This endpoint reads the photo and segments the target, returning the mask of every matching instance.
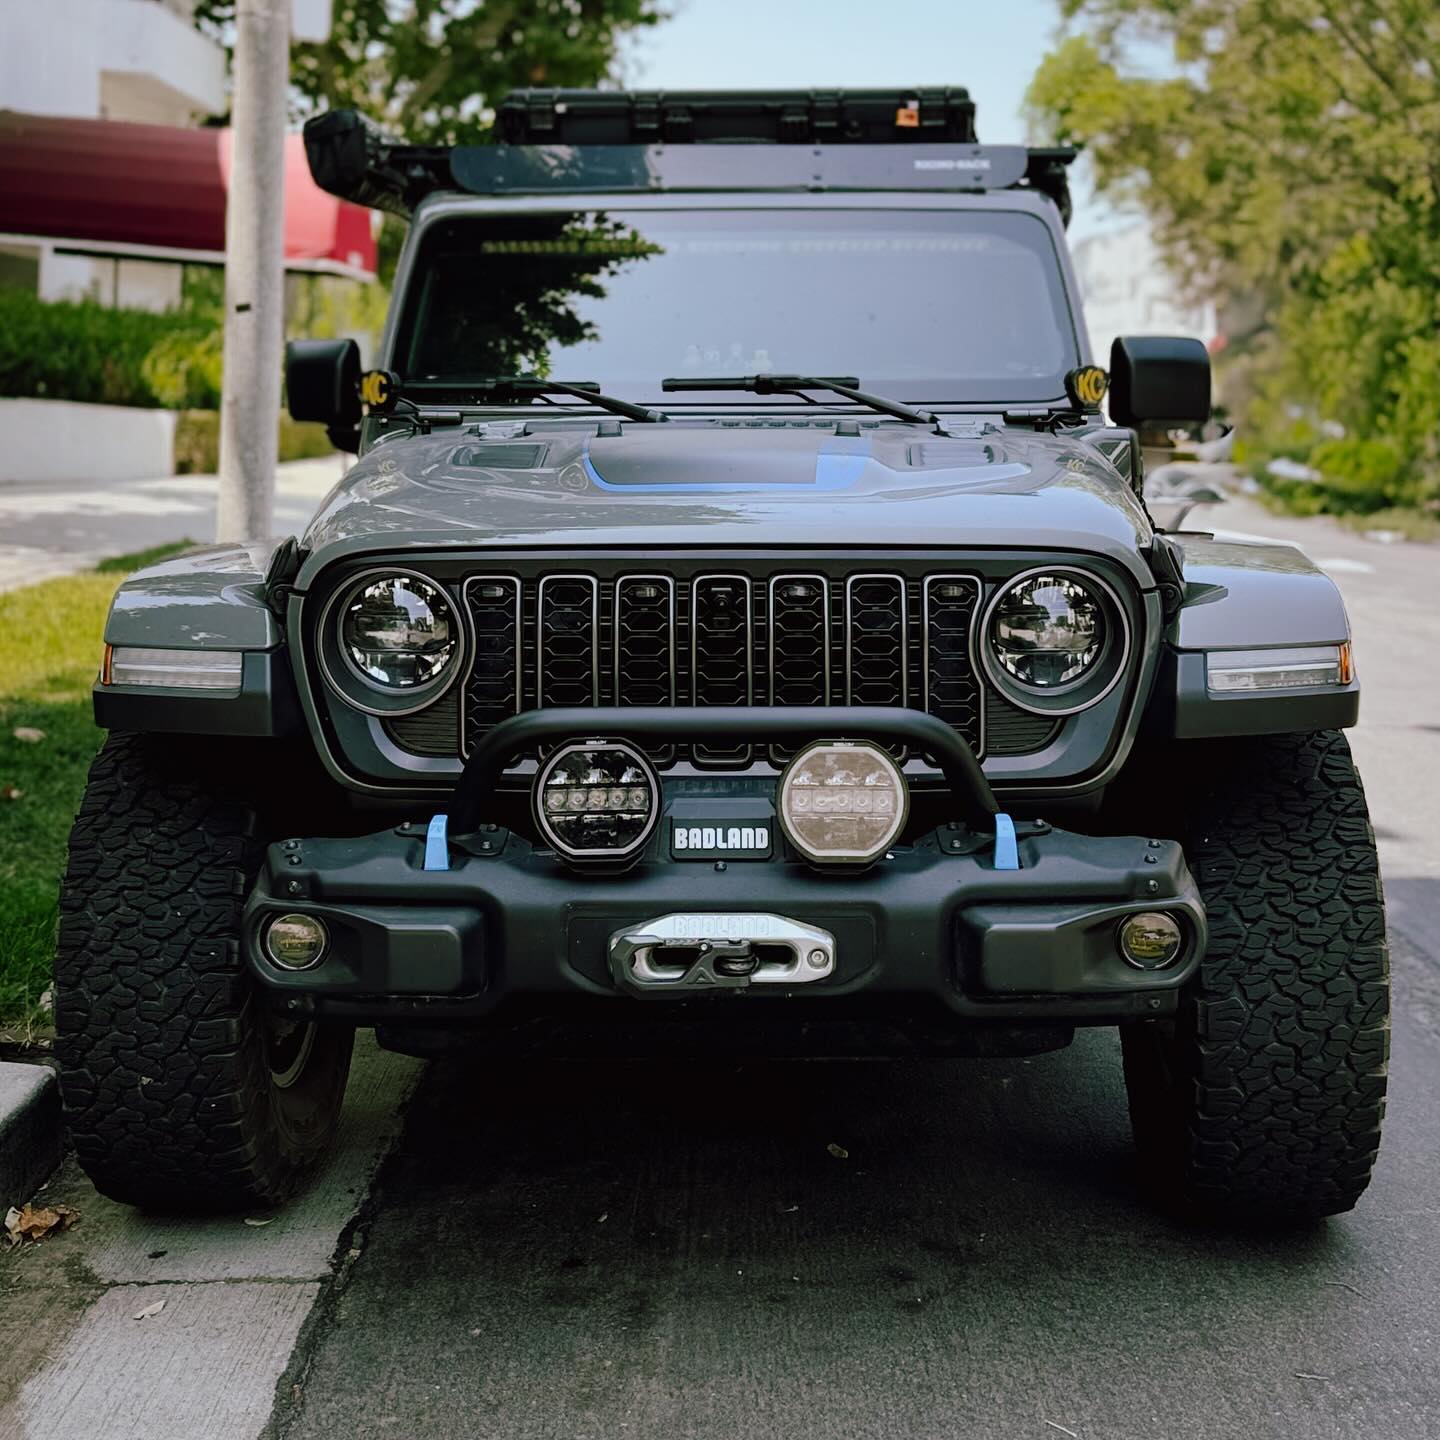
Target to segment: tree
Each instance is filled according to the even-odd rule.
[[[323,43],[292,46],[291,80],[303,113],[342,107],[360,110],[410,141],[448,143],[484,139],[493,121],[493,105],[515,86],[591,86],[611,75],[620,35],[664,18],[653,0],[336,0],[330,37]],[[197,26],[226,42],[233,17],[235,0],[201,0],[194,13]]]
[[[1440,501],[1440,8],[1432,0],[1061,0],[1070,31],[1040,66],[1028,94],[1032,116],[1054,139],[1086,145],[1101,191],[1141,204],[1173,269],[1216,298],[1260,297],[1267,322],[1248,349],[1247,421],[1263,447],[1308,458],[1322,473],[1332,506],[1358,510]],[[1164,75],[1145,75],[1133,57],[1153,55],[1163,46],[1172,61]]]

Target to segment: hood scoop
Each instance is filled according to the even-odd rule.
[[[925,469],[941,469],[970,468],[1000,463],[1005,459],[1003,450],[995,444],[968,440],[939,439],[909,444],[906,458],[911,467]]]
[[[542,443],[493,442],[459,447],[450,456],[449,463],[459,468],[533,470],[543,467],[549,446]]]

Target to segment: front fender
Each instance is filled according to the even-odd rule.
[[[1349,645],[1350,628],[1343,600],[1334,581],[1293,544],[1223,541],[1200,535],[1171,536],[1184,576],[1181,603],[1169,622],[1147,721],[1148,732],[1183,738],[1310,732],[1352,726],[1358,719],[1360,687],[1357,677],[1342,685],[1296,687],[1282,691],[1210,692],[1207,683],[1209,658],[1217,652],[1287,650],[1299,647]]]
[[[108,665],[93,690],[95,719],[102,728],[158,732],[277,737],[298,732],[302,723],[282,627],[267,603],[265,579],[276,544],[208,546],[139,570],[122,582],[112,602],[104,633],[107,658],[115,648],[178,652],[238,652],[242,658],[239,691],[212,691],[184,686],[141,686],[108,682]]]

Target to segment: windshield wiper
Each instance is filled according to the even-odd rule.
[[[897,402],[859,390],[857,377],[817,377],[788,374],[760,374],[751,376],[666,378],[662,382],[662,391],[669,392],[718,390],[737,390],[763,394],[799,394],[811,390],[829,391],[878,412],[915,423],[938,424],[938,419],[933,413],[916,410]]]
[[[636,421],[663,422],[670,420],[668,414],[601,393],[598,383],[587,381],[557,381],[529,375],[511,376],[492,376],[436,381],[404,382],[403,389],[409,392],[450,392],[461,391],[504,401],[529,396],[564,394],[579,397],[604,410]]]

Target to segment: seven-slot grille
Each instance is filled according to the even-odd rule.
[[[470,575],[463,596],[475,637],[474,663],[462,697],[465,750],[502,719],[535,706],[642,705],[910,705],[940,715],[983,755],[985,702],[971,656],[971,634],[979,608],[980,581],[972,575],[946,574],[915,578],[877,571],[835,577],[809,571],[759,577],[720,571],[687,578],[638,573],[607,579],[561,572],[535,580],[503,574]],[[687,756],[698,766],[720,769],[742,768],[755,758],[752,746],[710,743]],[[671,746],[654,756],[660,764],[678,758]],[[772,747],[768,758],[782,764],[790,752]]]

